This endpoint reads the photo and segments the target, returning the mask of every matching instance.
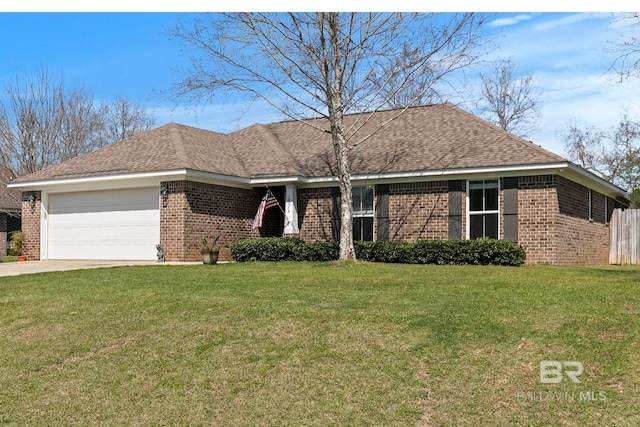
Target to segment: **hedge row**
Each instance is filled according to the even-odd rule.
[[[355,242],[356,257],[360,260],[374,262],[418,264],[489,265],[519,266],[524,263],[526,256],[525,249],[511,242],[492,239],[478,239],[476,240],[422,240],[415,243],[392,241],[364,242]],[[306,242],[299,239],[285,238],[261,238],[235,242],[230,247],[234,259],[239,262],[254,261],[329,261],[338,259],[338,244],[330,242]]]
[[[230,248],[234,260],[241,262],[252,261],[329,261],[338,259],[338,246],[336,243],[324,242],[318,242],[310,243],[299,239],[291,238],[258,238],[260,239],[241,240],[232,244]]]

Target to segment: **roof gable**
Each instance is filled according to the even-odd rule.
[[[410,108],[406,110],[390,110],[367,114],[353,114],[345,117],[345,127],[355,131],[350,139],[350,146],[366,140],[351,149],[350,156],[352,173],[361,174],[466,168],[553,163],[567,161],[561,157],[505,131],[450,104],[442,104]],[[309,124],[294,121],[274,123],[267,126],[283,147],[296,160],[303,176],[335,176],[335,158],[328,123],[324,119],[308,120]],[[314,127],[325,129],[324,133]]]
[[[243,174],[243,168],[225,135],[178,124],[171,123],[112,144],[90,153],[72,159],[57,165],[18,179],[14,182],[22,182],[98,176],[186,169],[206,171],[215,171],[220,174],[233,175]]]

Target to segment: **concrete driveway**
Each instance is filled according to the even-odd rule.
[[[156,265],[160,263],[153,261],[64,261],[59,261],[36,261],[18,262],[0,263],[0,277],[7,276],[12,276],[45,272],[86,269],[121,266],[146,265]]]

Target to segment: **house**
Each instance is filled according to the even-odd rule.
[[[339,194],[331,139],[325,119],[312,119],[307,122],[289,121],[267,124],[256,124],[227,135],[172,123],[11,182],[10,187],[22,189],[23,247],[29,259],[156,259],[156,244],[161,244],[167,261],[198,261],[201,235],[223,235],[222,244],[228,245],[237,240],[262,236],[291,236],[310,241],[336,239],[339,223]],[[399,109],[345,117],[347,127],[362,125],[353,141],[370,137],[350,150],[354,197],[354,238],[367,240],[467,239],[487,236],[514,241],[526,248],[529,263],[576,264],[608,264],[609,229],[607,224],[614,208],[628,205],[626,192],[563,158],[500,129],[448,103],[409,108],[399,116]],[[267,187],[276,195],[283,209],[268,209],[263,228],[252,229],[253,218]]]
[[[21,224],[20,218],[21,210],[21,193],[19,189],[8,189],[6,184],[12,180],[13,174],[5,166],[0,166],[0,258],[7,256],[10,243],[10,238],[13,231],[20,230]]]

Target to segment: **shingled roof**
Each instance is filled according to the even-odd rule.
[[[6,183],[10,182],[13,175],[8,169],[3,166],[0,166],[0,212],[5,211],[15,212],[16,211],[20,211],[21,207],[21,191],[18,189],[11,189],[7,188]]]
[[[26,182],[185,169],[246,178],[300,176],[309,177],[335,176],[335,162],[328,122],[324,119],[313,119],[306,122],[287,121],[263,125],[257,124],[230,134],[222,134],[171,123],[36,173],[18,179],[13,182]],[[355,114],[344,117],[347,128],[358,129],[349,141],[353,144],[371,135],[365,142],[352,148],[351,155],[352,174],[364,174],[438,170],[500,166],[545,164],[567,161],[561,157],[500,129],[450,104],[439,104],[410,108],[405,111],[390,110],[367,114]]]

